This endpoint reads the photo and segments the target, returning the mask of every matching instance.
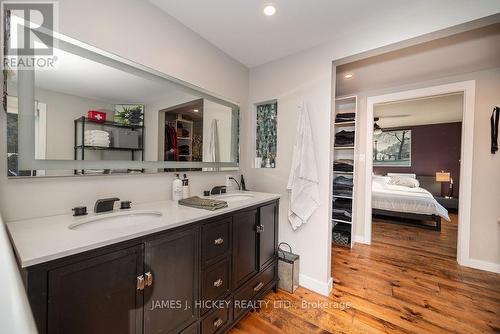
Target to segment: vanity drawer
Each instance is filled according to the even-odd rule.
[[[230,251],[231,243],[230,237],[231,235],[231,225],[232,219],[228,218],[221,221],[205,224],[202,229],[202,240],[203,244],[202,247],[203,261],[205,264],[211,260],[229,252]]]
[[[230,273],[231,265],[230,258],[226,258],[226,259],[222,261],[207,268],[203,273],[203,278],[202,282],[203,286],[202,293],[203,300],[212,301],[224,296],[229,293],[231,286],[231,280]]]
[[[251,300],[265,287],[274,280],[275,276],[275,264],[270,265],[270,266],[248,282],[244,284],[242,288],[234,295],[234,318],[237,319],[249,306]]]
[[[225,300],[227,301],[221,301],[221,305],[225,305],[222,307],[213,309],[211,312],[204,317],[201,323],[201,334],[210,334],[219,333],[227,330],[229,324],[232,320],[232,314],[231,316],[232,306],[232,302]]]

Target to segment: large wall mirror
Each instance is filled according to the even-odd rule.
[[[237,104],[211,94],[189,84],[61,35],[56,34],[57,43],[53,53],[56,58],[53,68],[5,69],[6,83],[4,88],[7,99],[4,108],[7,115],[7,148],[8,176],[47,176],[122,174],[191,170],[198,171],[238,170],[239,154],[239,108]]]

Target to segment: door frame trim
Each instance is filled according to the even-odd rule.
[[[364,236],[363,243],[367,244],[371,244],[372,231],[372,200],[371,196],[372,190],[372,179],[373,163],[372,159],[373,151],[373,117],[375,104],[433,96],[451,93],[463,92],[463,98],[462,135],[461,142],[461,153],[459,203],[459,216],[457,246],[457,261],[460,265],[471,266],[471,261],[469,252],[470,246],[471,202],[474,128],[475,96],[475,88],[476,84],[475,80],[464,81],[403,91],[381,95],[367,97],[366,127],[367,131],[366,142],[365,187],[364,220]]]

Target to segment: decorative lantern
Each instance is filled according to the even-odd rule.
[[[299,255],[293,253],[290,245],[284,242],[281,242],[278,247],[278,271],[279,279],[278,288],[286,291],[292,293],[298,288],[299,284]],[[288,247],[289,251],[282,249],[282,245]]]

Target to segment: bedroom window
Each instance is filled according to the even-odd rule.
[[[277,101],[272,102],[264,103],[256,105],[256,143],[255,168],[276,168],[277,138]]]

